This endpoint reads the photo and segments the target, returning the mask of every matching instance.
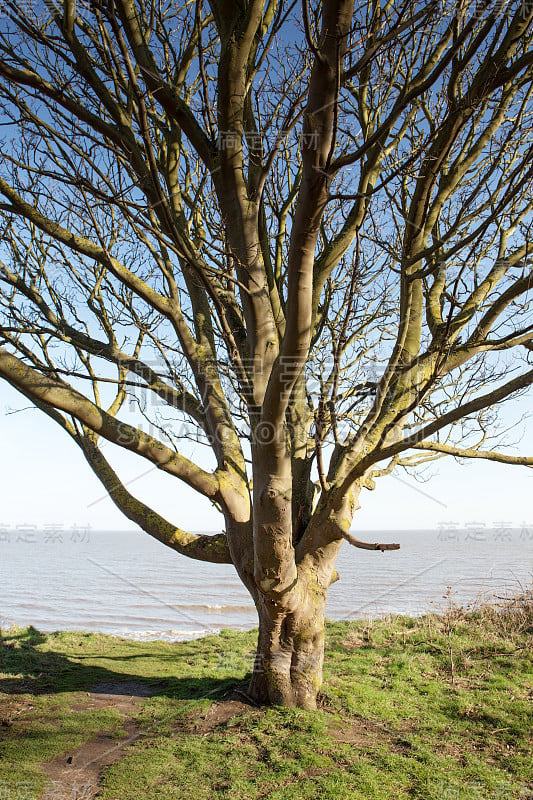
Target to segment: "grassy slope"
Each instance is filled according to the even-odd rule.
[[[313,714],[296,710],[247,708],[238,717],[209,724],[217,703],[248,674],[255,633],[228,632],[189,643],[141,643],[82,633],[62,633],[46,636],[32,630],[4,633],[0,663],[0,719],[0,787],[12,787],[13,798],[23,785],[31,786],[35,798],[46,784],[39,764],[69,751],[101,730],[123,732],[121,715],[108,709],[72,711],[88,689],[100,682],[138,680],[155,684],[156,693],[139,706],[138,718],[146,732],[125,757],[106,770],[100,796],[104,800],[144,797],[148,800],[213,800],[226,797],[232,800],[339,799],[417,798],[445,800],[533,798],[533,615],[530,609],[502,615],[489,610],[467,614],[455,610],[443,617],[428,616],[417,620],[401,617],[371,622],[329,623],[322,709]]]

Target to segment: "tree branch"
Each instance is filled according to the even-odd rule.
[[[128,424],[115,419],[67,384],[43,375],[0,347],[0,376],[6,379],[16,388],[20,388],[28,396],[71,415],[97,434],[102,436],[109,441],[142,456],[156,465],[159,469],[174,475],[205,496],[214,499],[219,493],[219,481],[217,475],[206,472],[190,461],[147,434]]]
[[[150,535],[180,554],[193,559],[215,563],[233,564],[226,535],[218,534],[213,536],[190,534],[176,527],[131,494],[120,480],[89,435],[76,439],[87,461],[94,473],[99,479],[117,508],[129,519]]]
[[[342,538],[354,547],[361,549],[375,551],[380,551],[382,552],[396,550],[400,549],[400,544],[396,543],[371,543],[360,540],[356,538],[348,531],[342,531]]]
[[[494,451],[479,450],[472,448],[461,448],[436,442],[429,442],[425,441],[418,444],[413,445],[413,449],[431,451],[461,458],[474,458],[494,461],[507,464],[533,467],[533,457],[519,456],[515,456]]]

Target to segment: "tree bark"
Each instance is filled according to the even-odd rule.
[[[324,625],[327,588],[320,587],[316,576],[300,573],[298,583],[298,599],[289,611],[283,604],[260,593],[256,601],[259,620],[258,642],[252,677],[249,688],[249,694],[257,703],[309,709],[316,708],[318,693],[322,683],[322,670],[324,655]]]
[[[306,613],[300,609],[293,612],[287,612],[276,608],[274,602],[262,601],[258,604],[259,622],[258,643],[253,672],[249,688],[249,695],[259,704],[273,705],[311,709],[316,708],[317,695],[322,682],[322,669],[324,654],[324,604],[320,603],[312,613]]]

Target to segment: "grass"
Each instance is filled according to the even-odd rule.
[[[123,734],[124,717],[113,708],[78,710],[91,687],[101,683],[139,681],[152,687],[154,694],[135,707],[135,720],[143,729],[142,737],[102,774],[98,797],[102,800],[124,800],[140,796],[149,800],[260,800],[320,800],[368,800],[420,798],[426,800],[507,800],[533,797],[533,659],[533,603],[525,597],[501,609],[483,608],[471,612],[451,607],[444,616],[406,617],[328,624],[324,690],[318,712],[282,709],[258,709],[227,700],[234,688],[245,683],[252,659],[256,633],[227,632],[185,643],[140,643],[100,635],[64,632],[44,636],[32,628],[3,633],[0,666],[0,779],[1,798],[22,797],[21,787],[31,786],[32,797],[45,797],[46,778],[41,765],[105,731],[116,736]]]

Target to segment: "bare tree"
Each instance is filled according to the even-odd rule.
[[[0,375],[70,435],[118,508],[145,531],[186,557],[233,564],[258,608],[260,641],[249,693],[258,701],[314,708],[321,681],[326,600],[341,542],[376,551],[398,546],[360,542],[349,531],[361,491],[397,467],[412,468],[445,455],[533,466],[533,459],[509,454],[498,440],[497,408],[533,383],[531,297],[533,5],[530,1],[433,3],[331,0],[319,3],[252,0],[182,3],[178,0],[4,0],[0,48],[0,87],[4,138],[0,185],[3,240],[0,272]],[[102,453],[103,440],[131,451],[184,482],[218,507],[226,530],[214,536],[188,534],[134,497]],[[184,438],[198,441],[199,465],[180,454]]]

